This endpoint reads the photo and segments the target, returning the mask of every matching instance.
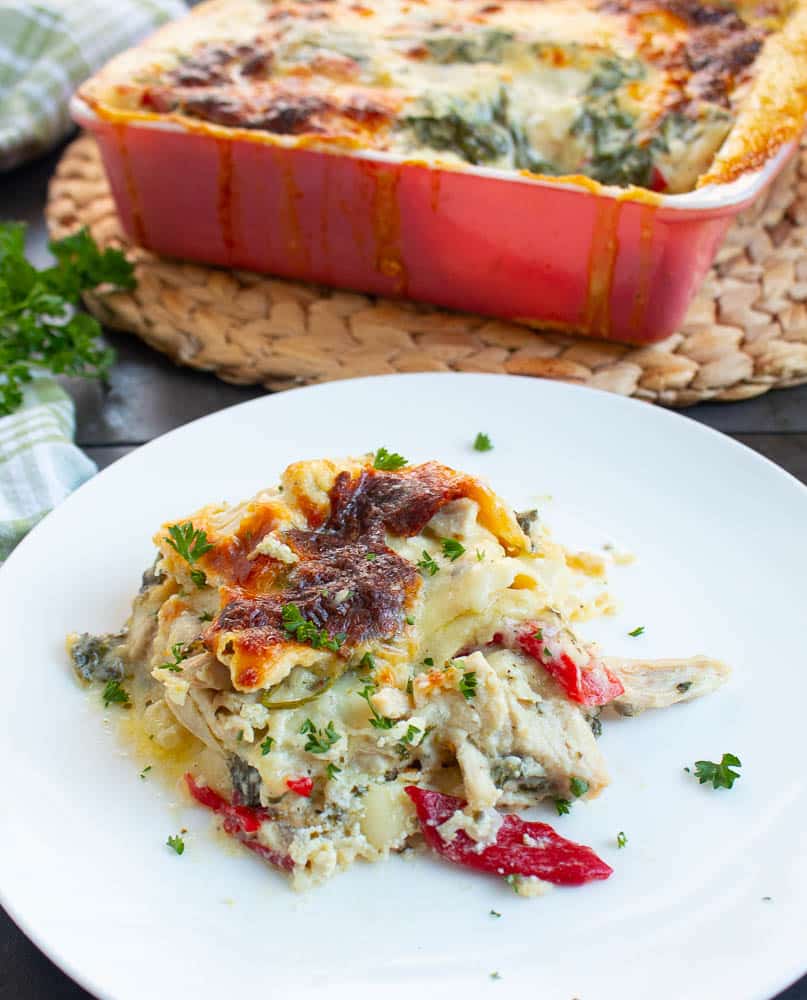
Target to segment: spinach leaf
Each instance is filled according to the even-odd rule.
[[[584,93],[590,97],[600,97],[610,93],[617,89],[625,82],[644,78],[645,74],[644,68],[638,60],[610,58],[602,60],[592,77]]]
[[[620,109],[613,99],[600,108],[589,105],[579,114],[572,127],[572,133],[588,139],[593,149],[593,156],[586,170],[587,174],[602,183],[621,186],[633,184],[647,186],[650,182],[653,163],[653,150],[647,145],[638,145],[634,116]]]
[[[436,34],[425,38],[423,42],[432,59],[439,64],[460,63],[501,62],[505,47],[513,41],[515,36],[512,32],[494,28],[477,31],[472,35],[454,34]]]
[[[412,129],[418,144],[432,149],[454,151],[470,164],[479,165],[513,154],[513,139],[506,127],[495,119],[495,106],[490,103],[473,103],[460,97],[449,97],[441,99],[429,97],[421,100],[418,107],[401,121],[404,126]]]

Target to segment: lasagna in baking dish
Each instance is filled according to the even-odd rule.
[[[365,0],[208,0],[183,20],[166,27],[136,49],[119,56],[80,90],[81,97],[103,116],[142,115],[226,134],[238,129],[253,139],[380,152],[411,160],[458,168],[471,165],[555,176],[583,175],[605,185],[638,186],[677,194],[709,181],[725,181],[758,164],[801,130],[807,99],[807,2],[800,0],[713,2],[692,0]]]
[[[182,773],[188,793],[215,813],[224,831],[291,876],[296,888],[315,884],[358,859],[374,861],[423,844],[457,864],[507,877],[524,895],[609,876],[611,869],[588,848],[564,839],[547,822],[525,822],[511,811],[547,801],[563,813],[578,799],[595,798],[609,781],[597,738],[609,711],[629,715],[703,695],[724,682],[728,668],[711,659],[645,661],[606,659],[575,635],[572,622],[607,608],[602,557],[564,551],[534,511],[516,514],[482,481],[434,462],[414,466],[383,449],[362,459],[302,461],[287,468],[279,486],[236,506],[212,505],[162,527],[154,537],[157,559],[145,574],[127,626],[119,634],[70,636],[69,647],[78,676],[103,685],[103,699],[121,705],[144,741],[155,767]]]

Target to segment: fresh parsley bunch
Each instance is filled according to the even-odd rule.
[[[76,310],[83,292],[105,284],[121,290],[134,288],[133,268],[121,251],[110,249],[101,251],[86,229],[49,245],[56,262],[53,266],[38,271],[26,258],[24,241],[26,225],[17,223],[0,223],[0,416],[13,412],[22,402],[22,385],[32,379],[32,369],[45,369],[54,373],[85,377],[105,377],[114,359],[112,350],[99,346],[100,325],[92,316]]]

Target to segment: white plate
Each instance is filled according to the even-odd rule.
[[[235,996],[365,998],[515,995],[551,1000],[769,998],[804,971],[807,803],[802,743],[807,689],[805,642],[807,490],[752,452],[684,418],[622,398],[545,382],[495,376],[417,375],[349,381],[263,398],[199,420],[133,453],[81,488],[24,541],[0,572],[4,630],[0,883],[3,905],[40,947],[90,991],[119,999]],[[152,550],[149,537],[161,521],[218,498],[238,499],[273,481],[291,459],[370,450],[384,445],[418,461],[432,457],[485,476],[516,506],[538,501],[560,539],[594,547],[609,541],[639,554],[638,564],[614,571],[612,583],[625,608],[615,620],[587,628],[615,654],[686,655],[707,651],[734,664],[730,685],[703,701],[606,724],[602,742],[613,784],[598,800],[554,821],[560,832],[592,846],[616,868],[611,880],[533,900],[518,899],[500,880],[477,876],[428,857],[355,868],[304,898],[291,893],[283,879],[243,850],[225,849],[210,833],[211,817],[138,776],[138,768],[71,677],[62,646],[66,631],[114,629],[122,622]],[[726,751],[740,755],[743,776],[730,792],[698,785],[682,766]],[[166,836],[189,827],[182,858],[165,847]],[[490,433],[496,450],[481,455],[470,447],[479,430]],[[628,848],[616,851],[617,831],[627,833]],[[626,636],[638,624],[647,630],[638,640]]]

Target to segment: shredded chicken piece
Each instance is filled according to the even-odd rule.
[[[613,705],[621,714],[631,716],[651,708],[662,708],[711,693],[727,681],[731,672],[729,667],[721,661],[704,656],[697,656],[689,658],[648,660],[617,658],[604,658],[603,662],[621,681],[625,689],[624,693],[613,701]]]

